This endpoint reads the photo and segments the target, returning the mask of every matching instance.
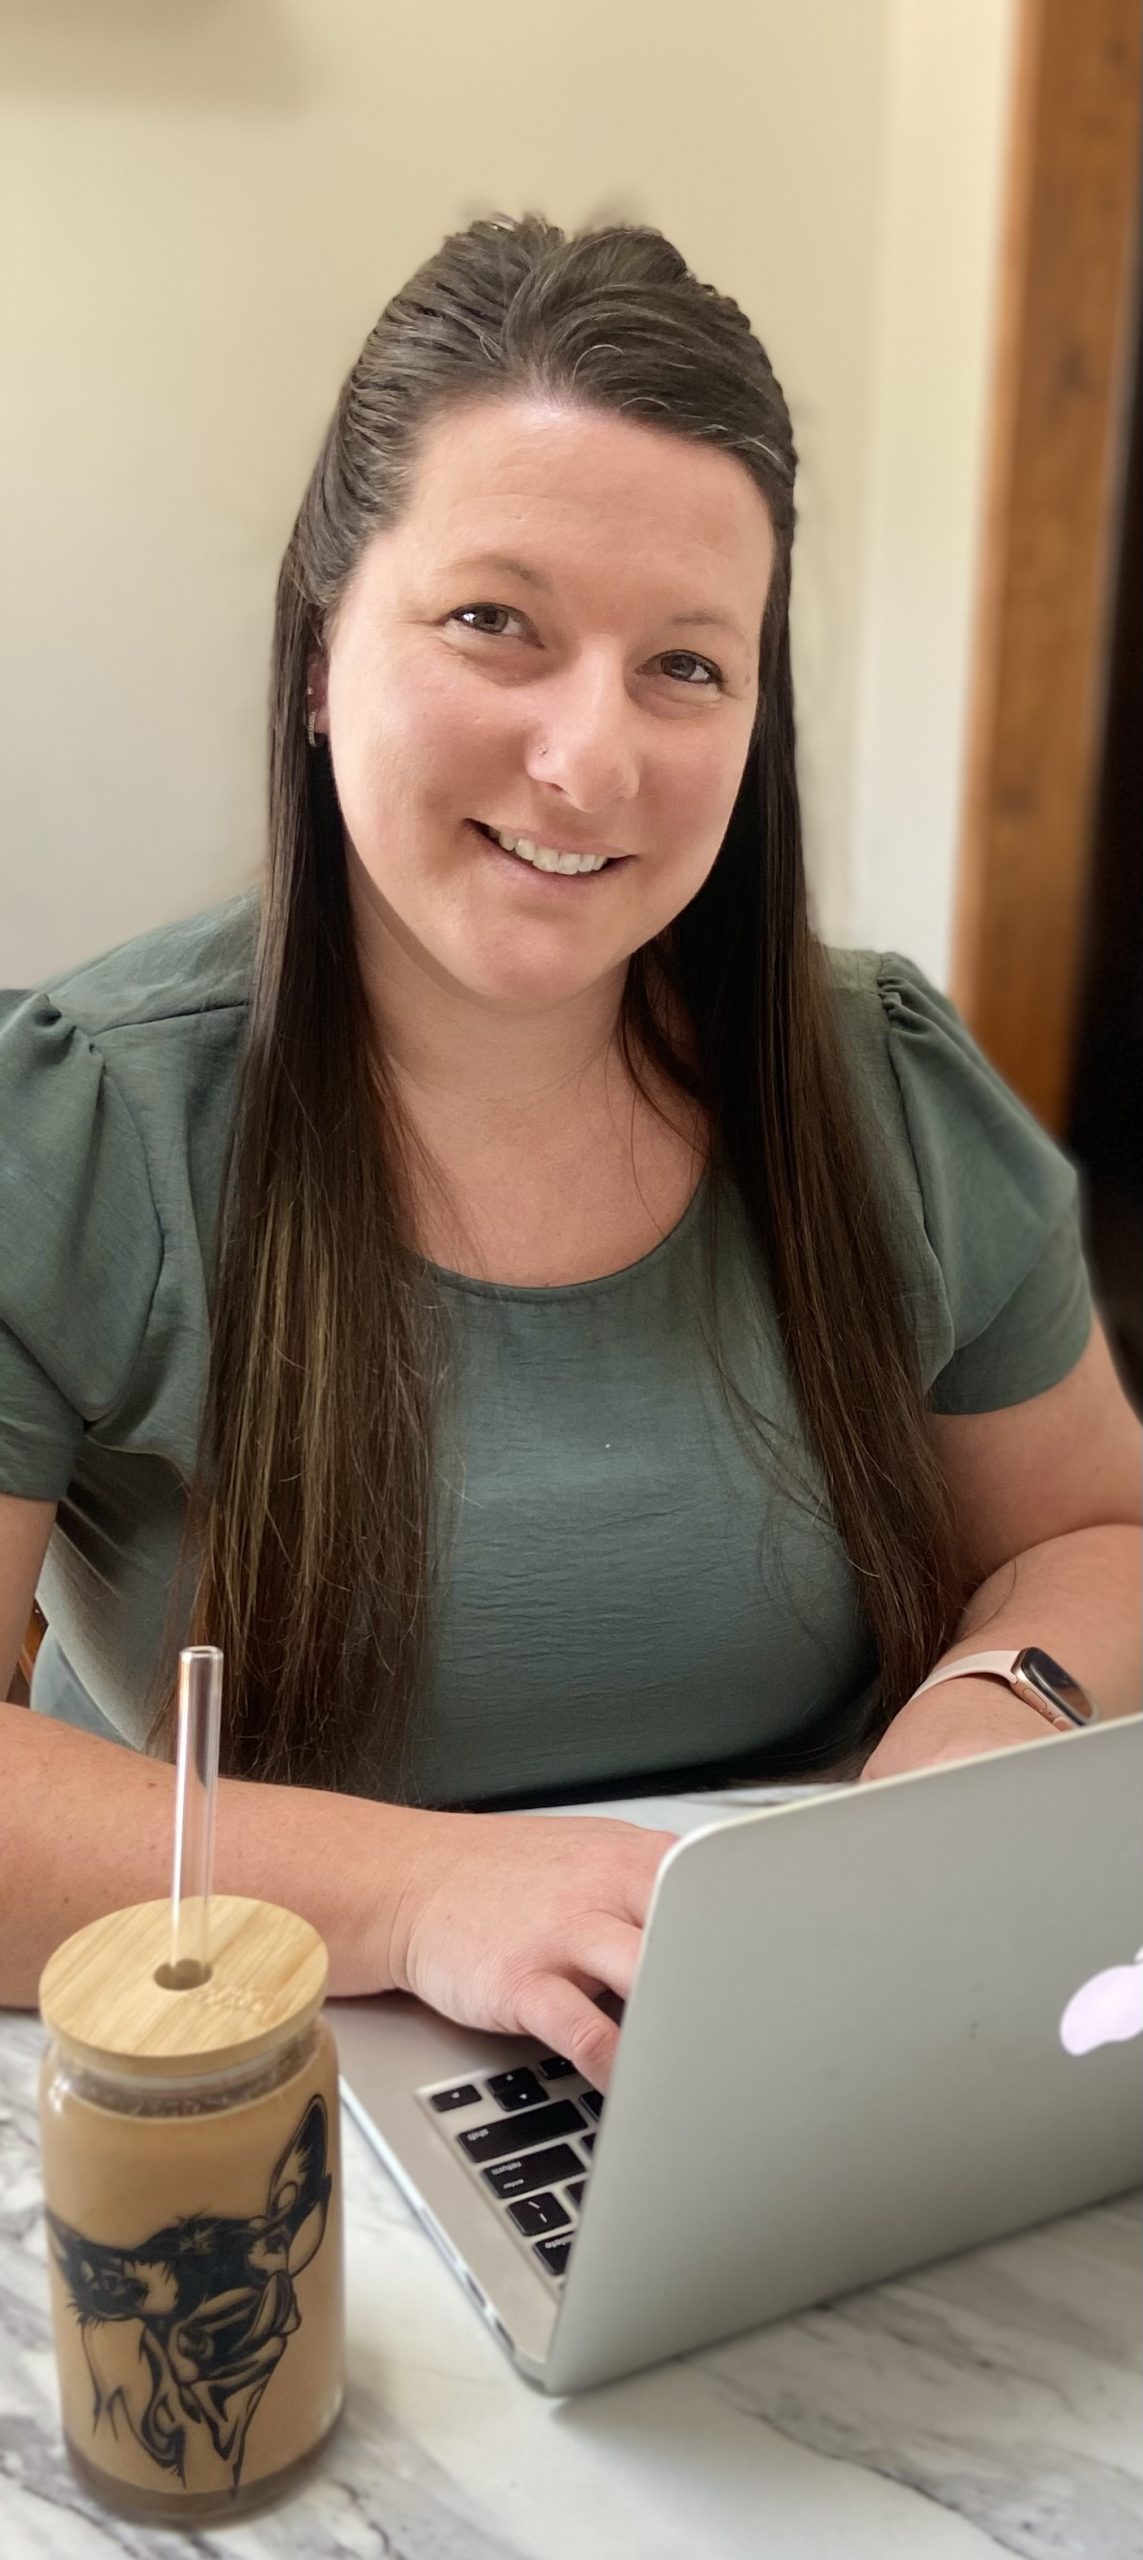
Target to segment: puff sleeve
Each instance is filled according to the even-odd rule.
[[[45,994],[0,994],[0,1492],[57,1501],[67,1490],[80,1440],[91,1427],[114,1436],[114,1416],[143,1343],[162,1258],[161,1234],[140,1135],[96,1042],[66,1019]]]
[[[1058,1382],[1078,1361],[1092,1328],[1092,1298],[1081,1238],[1077,1169],[983,1056],[953,1004],[912,961],[889,952],[878,956],[876,971],[895,1106],[909,1155],[914,1268],[922,1266],[931,1404],[942,1414],[984,1412],[1024,1401]]]

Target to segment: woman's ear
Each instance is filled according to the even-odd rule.
[[[328,662],[322,653],[316,651],[308,662],[306,693],[306,727],[311,743],[319,735],[328,735]]]

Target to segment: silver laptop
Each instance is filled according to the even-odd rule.
[[[607,2100],[543,2046],[452,2025],[405,1995],[333,2004],[345,2101],[504,2348],[527,2377],[555,2394],[573,2392],[1135,2186],[1143,2175],[1143,1715],[1087,1731],[869,1785],[805,1789],[779,1801],[676,1799],[590,1807],[681,1832],[658,1873]]]

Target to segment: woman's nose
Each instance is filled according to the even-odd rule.
[[[546,685],[525,753],[526,769],[537,782],[559,789],[570,803],[585,813],[636,797],[640,763],[636,732],[638,712],[616,672],[596,668]]]

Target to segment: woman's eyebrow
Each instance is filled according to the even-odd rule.
[[[454,564],[452,575],[460,575],[477,568],[494,569],[513,576],[549,595],[554,593],[553,582],[542,572],[517,557],[492,551],[467,556]],[[744,647],[748,646],[740,625],[731,617],[703,606],[666,617],[671,626],[703,626],[728,632]]]

